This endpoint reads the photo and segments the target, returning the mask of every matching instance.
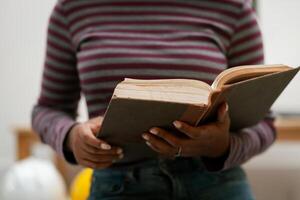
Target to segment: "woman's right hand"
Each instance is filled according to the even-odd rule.
[[[96,135],[99,131],[102,121],[102,117],[98,117],[90,120],[86,122],[82,123],[75,124],[71,129],[68,135],[67,142],[67,146],[73,153],[78,164],[91,168],[96,169],[101,169],[106,168],[113,164],[116,161],[123,158],[123,154],[122,149],[117,147],[113,147],[104,141],[97,138]]]

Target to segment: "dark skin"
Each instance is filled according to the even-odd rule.
[[[112,165],[116,161],[123,158],[123,154],[122,149],[117,147],[113,147],[104,141],[97,138],[96,135],[99,132],[103,118],[102,117],[98,117],[89,120],[83,123],[79,123],[73,126],[70,131],[67,138],[67,146],[73,153],[77,162],[81,165],[87,167],[95,169],[101,169],[106,168]]]
[[[189,157],[204,156],[208,157],[215,158],[219,157],[223,155],[228,151],[229,145],[229,135],[230,119],[228,113],[228,105],[224,102],[220,107],[218,111],[218,117],[216,122],[211,123],[195,127],[183,122],[177,121],[173,123],[175,127],[187,137],[183,138],[182,137],[178,137],[174,134],[163,129],[156,127],[151,128],[148,133],[144,133],[143,137],[145,140],[147,145],[155,151],[164,157],[169,157],[171,158],[178,153],[180,146],[181,150],[180,156],[185,157]]]
[[[180,156],[185,157],[205,156],[211,158],[216,158],[222,156],[228,151],[229,145],[229,133],[230,121],[228,113],[228,105],[225,103],[220,106],[218,113],[218,118],[216,122],[195,127],[183,122],[177,121],[174,122],[174,126],[181,132],[187,136],[184,138],[175,136],[174,134],[163,129],[156,127],[151,128],[148,132],[142,135],[147,145],[162,156],[172,158],[178,153],[179,147],[181,148]],[[66,141],[67,146],[73,153],[77,162],[81,165],[95,169],[103,169],[109,167],[116,161],[124,157],[122,149],[118,147],[114,147],[102,140],[97,138],[96,135],[99,132],[103,118],[101,117],[97,117],[82,123],[78,123],[71,128]]]

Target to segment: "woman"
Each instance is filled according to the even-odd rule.
[[[95,137],[101,125],[101,120],[116,84],[125,77],[146,79],[167,78],[190,78],[205,81],[210,84],[221,71],[227,68],[239,65],[259,64],[263,62],[263,55],[261,35],[249,0],[206,0],[90,0],[80,1],[64,0],[57,3],[51,15],[48,32],[47,50],[40,97],[33,111],[32,118],[33,127],[45,143],[49,144],[70,163],[75,163],[88,167],[94,168],[93,180],[89,199],[249,199],[253,199],[244,172],[239,166],[247,160],[263,151],[271,145],[275,138],[272,118],[268,116],[256,125],[236,132],[229,132],[230,121],[226,103],[220,107],[217,122],[196,127],[177,121],[173,125],[190,139],[185,142],[165,130],[155,127],[142,135],[147,145],[162,156],[162,158],[124,165],[112,164],[124,156],[121,148],[113,146]],[[86,99],[90,121],[83,123],[75,122],[77,107],[81,92]]]

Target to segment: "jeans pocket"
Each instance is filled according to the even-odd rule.
[[[124,190],[124,179],[122,174],[116,174],[109,172],[104,171],[102,172],[94,172],[92,180],[91,188],[90,193],[90,197],[96,197],[96,199],[100,198],[104,198],[117,196],[121,194]],[[92,199],[94,198],[89,198]]]

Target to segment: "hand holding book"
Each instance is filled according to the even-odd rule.
[[[158,127],[154,127],[150,129],[148,133],[144,133],[142,137],[146,140],[146,144],[152,149],[162,156],[172,158],[178,153],[178,149],[180,149],[180,156],[187,157],[197,157],[201,156],[214,157],[219,157],[223,155],[228,151],[229,145],[229,136],[230,120],[228,112],[228,107],[227,103],[224,103],[219,107],[217,121],[202,125],[198,126],[192,126],[184,122],[176,121],[173,123],[177,130],[178,130],[187,137],[179,137],[175,134],[167,130]]]
[[[197,154],[206,155],[210,157],[216,157],[222,154],[226,149],[227,142],[223,147],[223,140],[219,138],[226,137],[219,133],[224,130],[217,126],[218,122],[220,106],[223,102],[228,102],[228,112],[230,119],[229,130],[233,132],[252,126],[258,123],[263,119],[273,103],[300,69],[300,67],[294,68],[284,65],[249,65],[230,68],[219,74],[211,86],[204,82],[199,80],[185,79],[162,79],[150,80],[132,79],[128,78],[118,84],[115,89],[105,114],[103,123],[97,137],[114,145],[122,147],[124,151],[124,158],[119,161],[120,164],[128,164],[158,157],[157,151],[166,154],[164,148],[171,152],[173,156],[181,151],[182,155],[187,156]],[[169,141],[161,137],[155,136],[168,145],[162,145],[158,146],[148,141],[156,151],[154,151],[146,145],[141,135],[153,127],[159,127],[162,133],[172,133],[174,137],[171,139],[185,137],[186,147],[172,145],[172,140]],[[199,131],[203,133],[208,128],[212,134],[208,134],[212,138],[196,141],[190,133]],[[175,119],[182,122],[183,127],[189,127],[192,132],[186,132],[181,129],[176,129],[172,123]],[[202,148],[201,153],[199,149],[193,153],[189,152],[194,143]],[[213,151],[207,150],[212,147],[209,144],[213,145]],[[156,135],[150,134],[149,139]],[[170,134],[164,134],[171,138]]]
[[[97,117],[89,120],[83,123],[78,123],[73,126],[69,132],[66,139],[66,147],[69,151],[73,153],[77,163],[83,166],[93,168],[102,169],[111,166],[114,161],[118,160],[123,158],[123,154],[122,149],[114,146],[112,146],[105,141],[100,139],[96,138],[96,133],[98,133],[102,123],[101,117]]]

